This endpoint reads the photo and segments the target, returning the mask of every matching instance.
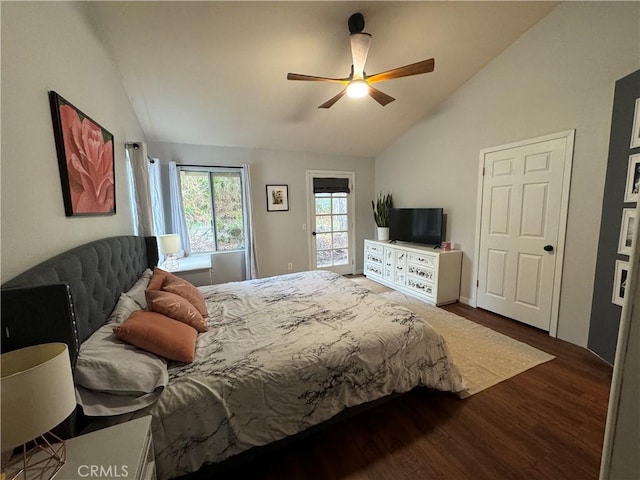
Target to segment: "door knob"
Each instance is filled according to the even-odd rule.
[[[552,252],[554,249],[555,248],[551,245],[545,245],[543,248],[544,250],[548,252]]]
[[[314,230],[312,233],[313,236],[316,236],[316,232]]]

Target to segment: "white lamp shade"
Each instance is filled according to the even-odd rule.
[[[23,348],[0,355],[1,363],[1,450],[5,451],[26,443],[53,429],[72,413],[76,407],[75,390],[67,345],[62,343],[52,343]]]
[[[179,252],[182,250],[180,236],[177,234],[169,234],[167,235],[162,235],[158,236],[158,246],[160,254],[174,254]]]

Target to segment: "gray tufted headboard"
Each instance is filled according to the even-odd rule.
[[[57,341],[68,343],[73,366],[81,343],[106,322],[121,293],[130,289],[145,269],[154,267],[158,260],[158,251],[155,237],[117,236],[91,242],[58,255],[28,270],[2,285],[1,292],[2,350],[5,352],[32,345]]]

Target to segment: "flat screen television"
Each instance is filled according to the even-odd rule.
[[[430,245],[439,246],[443,240],[444,228],[444,223],[443,219],[444,215],[443,208],[393,208],[390,210],[389,223],[389,240],[394,241],[400,241]]]

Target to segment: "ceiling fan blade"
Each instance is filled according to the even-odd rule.
[[[338,100],[344,96],[346,92],[346,88],[340,92],[336,95],[318,107],[319,108],[323,108],[327,109],[334,105]]]
[[[353,64],[353,74],[354,78],[363,78],[364,74],[364,68],[366,61],[371,41],[371,35],[363,32],[361,33],[354,33],[350,34],[350,38]]]
[[[365,78],[369,84],[392,79],[415,75],[432,72],[435,66],[435,59],[424,60],[419,62],[372,75]]]
[[[392,97],[369,85],[369,95],[381,105],[385,106],[389,103],[393,102],[396,99]]]
[[[343,79],[336,78],[320,77],[300,74],[292,73],[287,73],[287,80],[315,81],[331,82],[344,84],[344,85],[348,84],[350,78],[341,78]]]

